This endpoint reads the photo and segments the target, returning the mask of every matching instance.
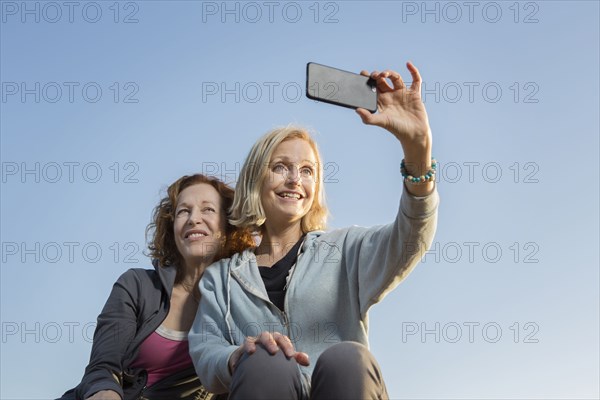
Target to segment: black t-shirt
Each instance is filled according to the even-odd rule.
[[[262,278],[270,300],[274,304],[281,310],[284,311],[284,304],[286,279],[291,268],[296,262],[299,248],[303,240],[303,236],[288,252],[283,258],[270,267],[259,266],[259,271]]]

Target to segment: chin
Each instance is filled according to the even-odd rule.
[[[185,258],[187,263],[197,264],[202,263],[209,262],[213,262],[216,256],[216,254],[212,253],[208,254],[204,253],[194,253],[192,254],[188,254]]]

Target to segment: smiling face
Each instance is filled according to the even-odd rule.
[[[261,201],[266,217],[267,224],[275,224],[279,227],[285,227],[295,224],[300,224],[302,217],[306,215],[313,203],[317,179],[317,169],[315,153],[309,143],[305,140],[297,138],[282,141],[275,149],[269,162],[268,170],[261,189]]]
[[[221,197],[215,188],[209,184],[199,183],[188,187],[180,192],[175,210],[174,222],[173,226],[176,246],[184,261],[187,268],[198,266],[202,263],[211,263],[217,253],[221,250],[225,236],[226,218],[222,209]]]

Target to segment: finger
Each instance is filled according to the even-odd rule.
[[[296,352],[294,346],[291,341],[288,337],[280,333],[276,332],[273,336],[279,347],[288,358],[290,358],[294,356]]]
[[[388,77],[392,83],[395,90],[396,89],[402,89],[406,87],[406,86],[400,74],[394,71],[389,71],[389,73]]]
[[[377,79],[377,88],[381,93],[385,93],[390,92],[395,89],[402,89],[405,87],[401,77],[398,73],[388,69],[382,72]],[[392,76],[395,80],[395,82],[391,81],[394,85],[393,87],[389,85],[388,79],[392,80]]]
[[[245,350],[244,346],[241,346],[241,347],[235,350],[230,357],[228,364],[230,372],[233,373],[241,356],[241,354],[243,354]]]
[[[253,354],[256,350],[256,346],[255,341],[256,343],[256,338],[254,337],[247,337],[245,341],[244,342],[243,349],[246,353],[251,354]]]
[[[264,331],[259,336],[257,340],[257,342],[263,345],[270,354],[276,354],[279,349],[279,348],[271,333]]]
[[[392,91],[393,89],[386,80],[385,78],[380,78],[376,80],[377,90],[380,93],[386,93]]]
[[[371,113],[367,110],[363,108],[357,108],[355,111],[360,117],[364,124],[369,124],[369,116]]]
[[[382,126],[383,121],[384,117],[378,114],[373,114],[371,113],[367,110],[363,108],[357,108],[355,111],[361,118],[363,122],[364,123],[368,125],[373,125]]]
[[[409,70],[411,74],[413,82],[412,81],[411,90],[415,91],[420,92],[422,79],[419,71],[410,61],[406,63]]]
[[[376,80],[380,77],[381,73],[382,72],[374,71],[370,73],[366,70],[361,70],[360,75],[365,76],[367,76],[374,80]]]
[[[309,366],[310,364],[310,362],[308,354],[303,352],[296,352],[294,356],[294,358],[298,364],[302,365],[303,366]]]

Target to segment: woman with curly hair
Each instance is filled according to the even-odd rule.
[[[97,322],[90,360],[80,384],[63,395],[62,399],[118,400],[137,399],[206,399],[211,397],[197,377],[188,350],[187,336],[196,314],[200,297],[198,283],[206,267],[213,262],[253,246],[254,242],[249,231],[236,228],[228,223],[227,212],[233,203],[234,191],[216,178],[198,174],[182,177],[168,187],[167,194],[154,210],[153,219],[146,230],[151,239],[149,245],[150,255],[153,259],[154,270],[130,269],[117,280]]]

